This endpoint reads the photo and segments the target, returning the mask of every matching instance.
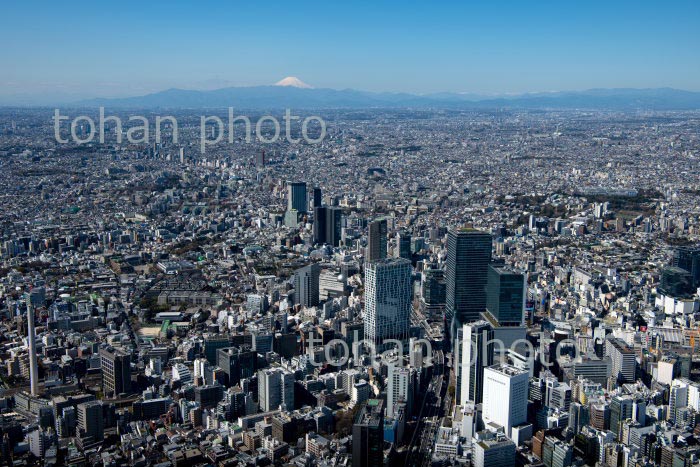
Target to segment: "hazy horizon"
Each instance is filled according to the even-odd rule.
[[[398,3],[341,5],[313,2],[292,5],[280,2],[260,6],[249,4],[214,4],[204,7],[181,3],[147,4],[126,1],[107,11],[91,8],[89,3],[35,5],[30,2],[5,5],[0,38],[7,45],[0,50],[0,100],[68,101],[96,97],[110,98],[139,96],[172,88],[206,90],[228,87],[269,85],[287,76],[295,76],[315,87],[420,94],[447,92],[500,95],[607,88],[672,88],[700,92],[700,62],[695,51],[700,40],[700,6],[697,2],[677,1],[661,6],[650,2],[588,3],[581,5],[545,2],[535,4],[512,2],[491,5]]]

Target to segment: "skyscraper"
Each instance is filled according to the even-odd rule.
[[[352,467],[372,467],[384,465],[383,447],[384,437],[384,432],[383,401],[376,399],[369,399],[358,413],[353,425],[352,440]]]
[[[445,270],[433,267],[429,267],[424,269],[422,273],[422,282],[421,287],[422,299],[426,305],[445,305],[446,295]]]
[[[300,304],[305,307],[311,307],[319,304],[319,281],[321,269],[320,265],[314,263],[299,269],[294,272],[295,304]]]
[[[631,383],[635,381],[636,377],[636,356],[633,350],[622,340],[618,338],[608,338],[606,341],[605,354],[611,358],[612,364],[612,376],[617,378],[618,382],[625,383]]]
[[[683,378],[673,380],[670,388],[669,401],[668,419],[671,423],[675,424],[677,421],[678,410],[688,406],[689,394],[689,389],[692,385],[692,381]]]
[[[341,207],[328,207],[326,211],[326,225],[325,242],[330,245],[335,247],[340,245],[342,230],[342,218],[343,212]]]
[[[697,287],[700,286],[700,248],[696,247],[681,246],[674,249],[671,262],[672,266],[684,269],[690,273],[693,287]]]
[[[410,260],[412,259],[411,244],[411,235],[406,232],[398,232],[396,235],[396,245],[395,256],[398,257]]]
[[[27,296],[26,304],[27,308],[28,336],[29,367],[30,369],[30,388],[32,396],[38,396],[38,367],[36,347],[35,324],[35,318],[33,305],[29,296]]]
[[[414,393],[414,389],[416,385],[416,369],[408,367],[402,367],[391,365],[388,370],[387,395],[387,408],[386,413],[387,417],[394,417],[398,403],[405,403],[407,415],[412,413]]]
[[[244,378],[249,378],[253,376],[256,368],[257,354],[248,345],[243,345],[239,347],[233,347],[218,349],[217,356],[217,365],[222,368],[226,376],[226,382],[228,386],[233,386],[239,384],[240,380]]]
[[[101,442],[104,438],[104,421],[102,405],[102,401],[91,401],[83,403],[77,405],[77,424],[81,438],[86,438],[94,442]]]
[[[365,260],[369,262],[386,258],[387,254],[387,223],[386,219],[379,219],[370,223],[368,227],[368,242],[366,251]]]
[[[517,272],[511,270],[503,266],[493,265],[489,265],[488,272],[486,302],[486,310],[497,323],[501,326],[520,326],[524,324],[525,291],[525,276]]]
[[[265,412],[275,410],[282,406],[284,410],[290,411],[294,410],[294,374],[278,367],[276,368],[270,368],[259,371],[258,376],[258,399],[261,410]]]
[[[408,342],[410,318],[412,304],[411,263],[404,259],[384,259],[366,264],[366,274],[364,322],[365,338],[373,343],[377,352],[382,352],[392,346],[385,342],[388,338]]]
[[[610,430],[614,435],[616,439],[619,439],[623,422],[633,417],[634,399],[627,395],[623,396],[615,396],[611,399],[610,406]]]
[[[494,344],[489,342],[493,340],[493,330],[487,321],[479,321],[477,322],[463,325],[462,332],[462,349],[460,365],[460,386],[459,403],[463,404],[467,401],[472,401],[478,404],[483,401],[484,370],[493,365],[494,355]]]
[[[257,168],[264,168],[266,161],[265,154],[265,150],[255,154],[255,164]]]
[[[219,349],[230,347],[231,341],[228,335],[208,333],[204,335],[204,356],[211,365],[215,365],[217,362],[217,353]],[[248,301],[252,300],[249,296]]]
[[[491,235],[487,232],[466,228],[461,229],[453,229],[448,232],[447,249],[446,290],[446,320],[450,327],[452,336],[458,326],[465,323],[479,320],[481,313],[485,311],[486,305],[486,289],[488,266],[491,259]]]
[[[300,213],[304,213],[308,211],[307,186],[305,182],[287,182],[287,211],[291,211],[295,210]]]
[[[323,206],[322,205],[322,191],[320,187],[314,187],[313,190],[313,195],[312,199],[314,208]]]
[[[327,243],[326,231],[327,229],[327,218],[328,208],[321,206],[314,206],[313,240],[314,244],[318,244],[321,245]]]
[[[502,427],[507,436],[511,437],[511,429],[527,421],[527,412],[529,377],[528,372],[506,364],[497,364],[485,369],[484,374],[483,405],[483,418],[486,426]]]
[[[131,355],[111,347],[106,348],[101,348],[99,352],[101,360],[101,364],[103,383],[103,391],[105,395],[115,397],[122,393],[128,393],[131,389]]]

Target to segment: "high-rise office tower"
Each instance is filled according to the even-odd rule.
[[[411,235],[406,232],[398,232],[396,235],[396,248],[394,256],[410,260],[412,259],[411,244]]]
[[[525,276],[517,272],[511,270],[503,266],[495,265],[489,265],[488,272],[486,302],[486,311],[495,322],[500,326],[520,326],[524,324],[525,294]]]
[[[265,369],[258,372],[258,399],[261,410],[264,412],[276,410],[281,406],[285,410],[290,411],[294,410],[294,374],[278,367]]]
[[[342,222],[343,210],[339,207],[328,207],[326,213],[326,243],[335,247],[340,245],[342,230]]]
[[[474,467],[505,467],[515,465],[516,446],[514,442],[502,435],[500,437],[496,437],[479,440],[473,447],[474,456],[473,463]]]
[[[622,340],[618,338],[608,338],[606,341],[605,351],[606,355],[610,357],[612,362],[612,376],[617,378],[618,382],[625,383],[633,383],[636,379],[636,356],[633,350]]]
[[[287,211],[291,211],[295,210],[300,213],[304,213],[308,211],[307,186],[305,182],[287,182]]]
[[[470,401],[481,403],[483,399],[484,373],[485,369],[493,365],[494,357],[494,349],[493,336],[493,329],[487,321],[479,321],[462,326],[462,335],[460,369],[461,394],[457,395],[461,404]]]
[[[693,284],[693,280],[690,272],[685,270],[686,269],[670,266],[672,267],[664,267],[661,272],[660,282],[657,290],[664,295],[668,295],[672,297],[682,297],[686,295],[690,295],[695,292]]]
[[[313,194],[312,199],[314,208],[323,206],[322,205],[322,191],[320,187],[314,187],[313,190]]]
[[[610,412],[610,430],[614,435],[616,439],[619,439],[623,422],[633,417],[634,399],[631,397],[626,395],[624,396],[616,396],[611,399],[609,410]]]
[[[255,164],[258,168],[262,168],[265,166],[266,160],[265,155],[265,151],[260,151],[262,152],[256,153],[255,160]]]
[[[480,319],[480,314],[486,310],[486,288],[488,268],[491,257],[491,235],[487,232],[466,228],[461,229],[453,229],[448,232],[447,249],[446,290],[446,320],[453,336],[459,325]]]
[[[100,442],[104,439],[104,421],[103,410],[101,401],[91,401],[83,403],[77,405],[77,424],[81,437],[90,439],[91,441]]]
[[[123,351],[110,347],[106,348],[101,348],[99,352],[101,360],[101,364],[104,394],[114,397],[131,391],[131,356]]]
[[[511,437],[511,428],[527,422],[527,412],[529,377],[528,372],[507,364],[497,364],[485,369],[484,374],[483,405],[483,419],[488,428],[490,424],[502,427],[507,436]]]
[[[386,342],[387,338],[407,342],[409,336],[410,316],[412,304],[411,263],[404,259],[384,259],[366,264],[364,324],[365,338],[373,343],[377,352],[382,352],[387,349],[395,347]]]
[[[36,347],[35,324],[35,318],[33,305],[30,298],[27,296],[27,311],[28,333],[28,347],[29,357],[30,379],[30,388],[32,396],[38,396],[38,367]]]
[[[231,341],[228,335],[216,334],[205,334],[204,336],[204,346],[203,344],[204,356],[211,365],[215,365],[217,361],[217,353],[219,349],[230,347]],[[261,307],[257,309],[263,308]]]
[[[433,267],[426,267],[423,271],[421,277],[421,298],[427,314],[442,312],[444,311],[446,296],[446,286],[444,270]]]
[[[36,457],[42,459],[45,455],[47,450],[56,440],[56,434],[51,430],[45,430],[42,428],[38,428],[25,435],[29,442],[29,451]]]
[[[305,307],[317,306],[319,303],[319,284],[321,269],[319,264],[314,263],[299,269],[294,272],[295,304],[300,304]]]
[[[408,367],[400,367],[392,365],[388,368],[387,397],[387,408],[386,413],[387,417],[394,417],[398,404],[403,402],[406,406],[406,414],[410,415],[413,409],[414,389],[416,386],[416,369]]]
[[[226,376],[226,383],[229,387],[239,384],[241,379],[252,377],[255,373],[257,360],[257,353],[253,351],[248,345],[237,346],[217,350],[217,365],[222,368]]]
[[[672,266],[684,269],[690,273],[693,287],[700,287],[700,248],[694,247],[681,246],[674,249],[671,261]]]
[[[320,245],[328,243],[326,235],[327,227],[327,220],[328,208],[323,206],[315,206],[314,209],[313,237],[313,242]]]
[[[365,258],[367,262],[375,261],[386,258],[387,254],[387,223],[386,219],[379,219],[369,223],[368,229],[368,241]]]
[[[668,419],[672,424],[676,424],[678,416],[678,410],[688,406],[689,396],[689,390],[692,384],[690,380],[683,378],[678,379],[674,379],[670,387]]]
[[[384,465],[383,445],[384,441],[384,432],[383,401],[376,399],[369,399],[358,413],[353,425],[352,440],[352,467],[372,467]]]
[[[589,405],[577,402],[573,402],[570,407],[568,427],[573,433],[575,435],[579,434],[582,428],[590,423],[590,410]]]

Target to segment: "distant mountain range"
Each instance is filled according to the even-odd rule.
[[[473,94],[443,93],[420,95],[401,93],[380,93],[360,91],[351,89],[338,90],[325,88],[312,88],[300,82],[302,84],[243,87],[231,87],[208,91],[172,89],[136,97],[104,99],[93,99],[76,102],[79,106],[103,106],[113,108],[224,108],[230,106],[239,109],[332,109],[401,108],[430,109],[492,109],[503,108],[526,109],[670,110],[691,110],[700,109],[700,93],[669,88],[639,89],[625,88],[543,93],[501,96],[486,96]]]

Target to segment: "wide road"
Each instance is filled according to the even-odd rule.
[[[444,396],[446,392],[446,387],[444,374],[445,366],[444,355],[442,351],[433,351],[434,375],[423,398],[420,408],[416,426],[408,448],[405,466],[416,466],[429,465],[432,454],[432,450],[443,409]]]

